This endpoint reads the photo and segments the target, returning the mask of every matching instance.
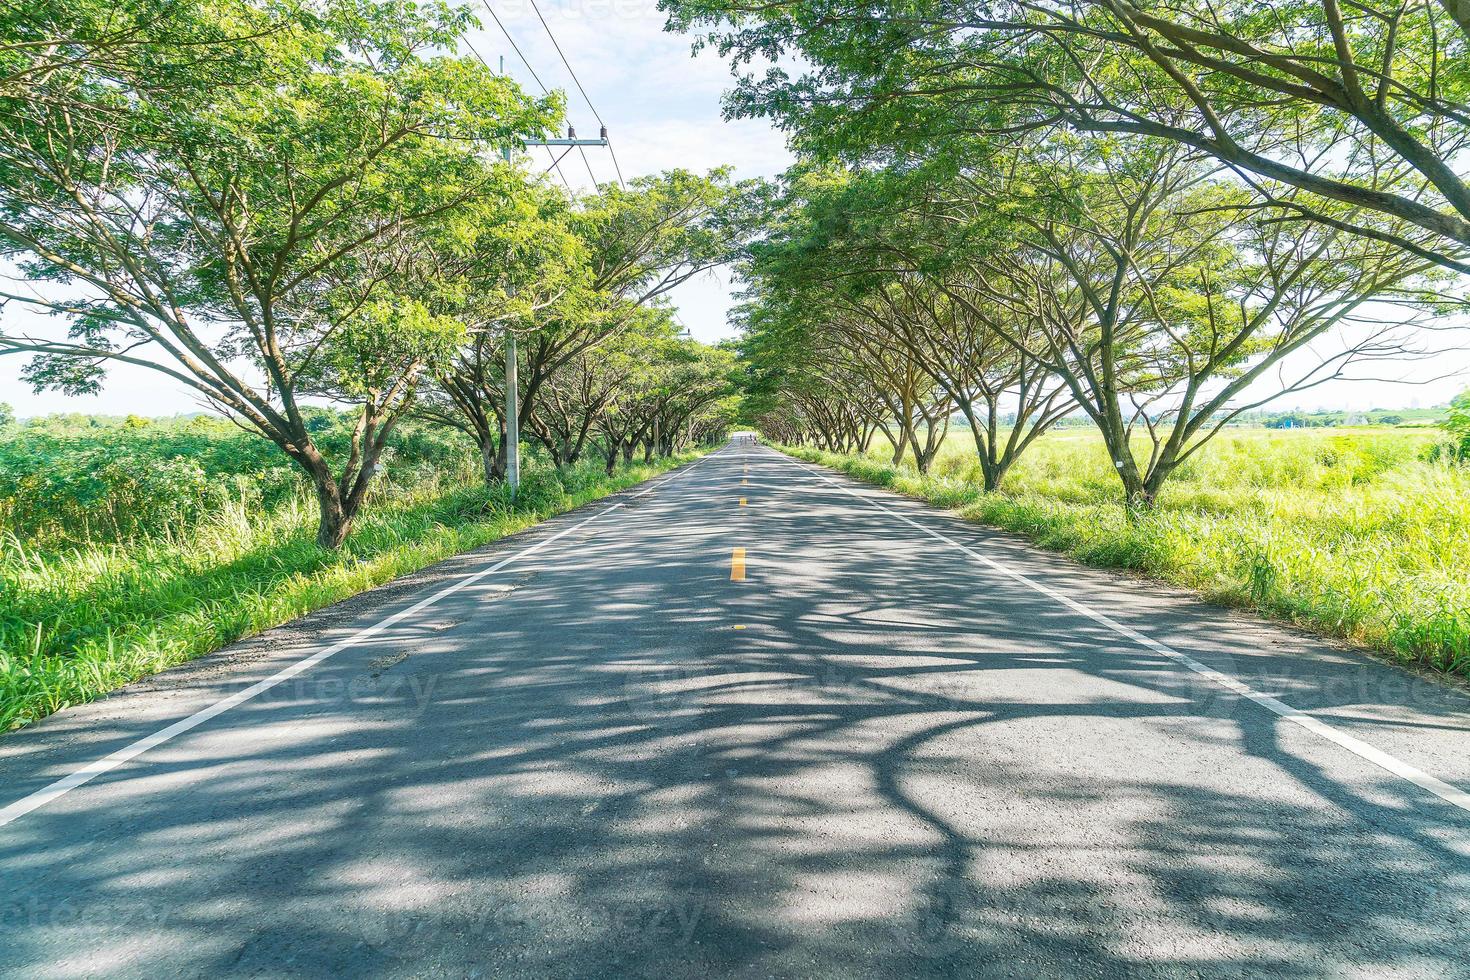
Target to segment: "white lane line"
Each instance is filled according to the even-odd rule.
[[[1470,794],[1455,787],[1375,747],[1234,678],[1211,668],[1190,656],[1109,617],[953,539],[885,506],[803,463],[772,450],[776,455],[875,508],[957,549],[978,562],[1034,590],[1150,650],[1170,658],[1210,681],[1269,710],[1279,716],[1418,786],[1460,809],[1470,812]]]
[[[146,736],[87,765],[0,810],[0,828],[109,771],[296,676],[336,654],[370,639],[385,629],[593,522],[626,506],[626,501],[619,501],[593,515],[498,562],[490,567],[469,575],[426,598],[340,641],[288,666],[251,686],[218,701],[150,735]],[[718,449],[632,495],[628,499],[640,497],[685,475],[700,463],[724,452]]]

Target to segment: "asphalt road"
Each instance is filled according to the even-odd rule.
[[[661,479],[0,740],[0,975],[26,977],[252,975],[639,977],[1087,976],[1468,977],[1470,966],[1470,698],[1448,686],[1123,576],[1093,570],[759,448],[734,445]]]

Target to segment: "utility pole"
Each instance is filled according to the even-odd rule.
[[[505,383],[506,399],[505,410],[506,430],[504,439],[506,456],[506,476],[513,499],[518,490],[520,473],[519,444],[519,430],[518,359],[514,332],[507,326],[505,338]],[[580,139],[576,137],[575,130],[569,126],[567,138],[545,139],[525,139],[521,141],[523,146],[564,146],[568,148],[563,154],[569,152],[572,147],[608,145],[606,127],[602,128],[600,137],[596,139]],[[507,162],[512,157],[508,145],[503,151],[503,157]],[[501,63],[503,73],[503,57]]]
[[[518,360],[514,332],[507,326],[505,344],[505,368],[506,402],[505,410],[506,430],[504,439],[506,452],[506,476],[513,500],[518,490],[520,471],[519,449]]]
[[[520,472],[519,443],[519,421],[518,358],[514,331],[507,325],[505,338],[505,413],[506,429],[504,439],[506,458],[506,477],[513,499],[518,490]],[[609,146],[605,125],[597,139],[578,139],[573,128],[568,127],[567,138],[545,139],[521,139],[522,146],[564,146],[563,157],[574,147]],[[511,149],[507,144],[502,150],[503,160],[511,161]],[[499,58],[499,73],[505,76],[504,55]],[[561,156],[553,160],[553,168],[560,162]]]

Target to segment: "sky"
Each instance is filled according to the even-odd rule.
[[[677,167],[701,171],[728,164],[739,178],[777,175],[792,162],[781,133],[763,121],[724,121],[720,96],[730,84],[729,68],[711,51],[692,57],[690,37],[665,32],[656,0],[536,0],[542,13],[608,130],[625,178]],[[33,392],[18,380],[22,357],[0,357],[0,402],[9,402],[22,417],[58,412],[164,415],[201,410],[198,400],[165,376],[141,368],[114,369],[100,395],[81,397]],[[1279,408],[1391,408],[1441,405],[1470,382],[1470,355],[1460,350],[1429,363],[1380,366],[1373,381],[1337,381],[1284,399]],[[493,0],[493,9],[542,83],[565,92],[569,121],[582,137],[597,136],[598,122],[574,84],[530,0]],[[732,334],[726,320],[732,286],[728,273],[718,272],[685,284],[672,294],[680,320],[698,340],[714,341]],[[468,36],[470,46],[495,67],[503,55],[507,72],[536,94],[540,88],[481,1],[474,0],[473,9],[484,25]],[[575,151],[562,161],[561,172],[575,189],[591,185],[587,166]],[[588,148],[587,161],[599,183],[616,179],[607,150]],[[545,149],[533,157],[546,167]]]

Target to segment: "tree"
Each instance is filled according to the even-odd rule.
[[[18,0],[0,8],[0,99],[50,104],[99,122],[116,113],[126,104],[120,96],[130,91],[156,93],[178,88],[199,89],[237,84],[251,77],[247,72],[254,64],[241,65],[237,57],[248,52],[253,41],[273,30],[271,20],[249,4],[232,0],[173,0],[162,4],[148,0]]]
[[[561,366],[542,389],[541,399],[529,421],[529,428],[546,449],[555,466],[572,465],[580,459],[601,418],[634,383],[643,366],[656,361],[659,343],[673,337],[676,328],[666,311],[658,308],[643,308],[621,330],[595,349],[583,351]]]
[[[810,440],[821,448],[833,451],[866,451],[874,434],[885,429],[891,420],[891,405],[872,381],[872,372],[842,351],[827,323],[823,307],[770,288],[772,282],[748,270],[754,281],[744,304],[735,311],[734,321],[741,326],[740,354],[746,366],[745,388],[748,414],[761,419],[762,430],[799,444]]]
[[[773,115],[796,133],[805,150],[855,158],[934,152],[946,143],[976,135],[1007,138],[1032,129],[1167,140],[1227,165],[1266,199],[1290,214],[1384,242],[1457,271],[1470,271],[1470,185],[1460,164],[1470,136],[1470,8],[1460,0],[1338,0],[1139,3],[1134,0],[1006,0],[978,5],[940,0],[905,2],[662,0],[673,28],[706,28],[708,42],[739,63],[768,58],[777,67],[743,77],[729,104],[734,115]],[[783,67],[792,60],[811,67],[795,79]]]
[[[617,393],[606,402],[597,418],[598,433],[607,473],[612,474],[619,457],[629,462],[640,445],[646,462],[656,454],[668,456],[698,436],[718,429],[733,411],[735,388],[731,377],[736,367],[733,350],[709,346],[675,334],[669,313],[660,307],[652,312],[655,325],[638,340]]]
[[[1236,416],[1282,395],[1320,385],[1362,360],[1404,355],[1410,351],[1397,327],[1415,318],[1423,277],[1434,265],[1394,246],[1315,223],[1261,220],[1249,191],[1220,178],[1219,168],[1172,144],[1068,147],[1050,143],[1035,155],[987,172],[971,184],[987,203],[978,214],[988,245],[966,256],[973,275],[951,293],[965,305],[1027,297],[1037,312],[1039,329],[1028,337],[996,324],[1009,340],[1061,379],[1102,433],[1132,509],[1149,509],[1172,473]],[[1324,350],[1312,345],[1338,329],[1346,334],[1340,349]]]
[[[694,421],[714,415],[722,417],[734,390],[732,375],[735,370],[735,353],[728,348],[707,346],[688,338],[676,338],[661,342],[660,356],[662,371],[649,404],[652,417],[651,430],[646,438],[646,459],[654,453],[668,456],[694,440]]]
[[[604,404],[596,417],[597,433],[606,474],[610,476],[614,473],[620,456],[629,462],[640,439],[651,429],[652,403],[655,397],[661,367],[654,357],[646,355],[630,362],[628,371],[615,395]]]
[[[221,89],[195,84],[143,89],[101,75],[74,89],[106,114],[77,113],[71,101],[6,98],[0,118],[0,247],[29,279],[52,284],[40,295],[8,289],[0,298],[60,315],[71,324],[66,337],[0,334],[0,353],[35,353],[24,375],[37,387],[76,392],[96,390],[109,363],[129,363],[162,372],[279,446],[310,478],[320,505],[319,544],[336,548],[350,530],[389,434],[408,406],[424,373],[464,329],[420,296],[417,250],[462,208],[521,179],[507,167],[482,162],[495,148],[555,122],[557,104],[532,100],[476,62],[431,52],[454,46],[468,15],[437,5],[334,1],[316,9],[270,8],[270,19],[249,46],[231,48],[232,72],[257,80]],[[357,418],[347,456],[330,460],[311,435],[302,398],[327,397],[351,406]]]
[[[445,311],[467,324],[465,340],[452,356],[439,363],[432,385],[416,410],[420,416],[465,431],[479,446],[486,485],[502,479],[506,470],[505,421],[505,337],[513,332],[521,342],[521,361],[546,351],[540,344],[545,334],[568,322],[590,325],[608,318],[603,299],[593,291],[586,247],[572,229],[567,199],[546,186],[525,184],[459,212],[459,233],[442,242],[435,259],[441,280],[454,285],[442,291]],[[520,415],[529,427],[532,423],[532,406],[544,378],[531,370],[521,388]]]

